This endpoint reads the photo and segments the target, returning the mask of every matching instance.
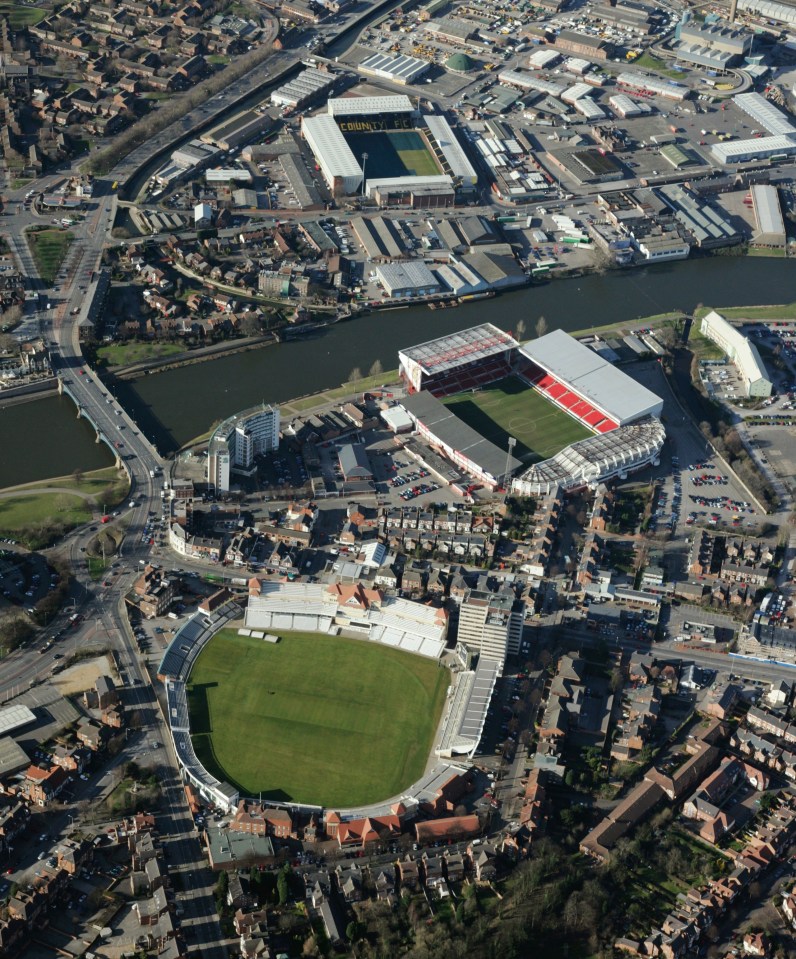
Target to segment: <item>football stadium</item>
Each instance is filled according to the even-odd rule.
[[[508,334],[488,323],[399,351],[400,373],[410,395],[402,402],[421,436],[466,474],[493,489],[511,482],[514,491],[523,495],[540,495],[560,487],[566,490],[597,484],[613,476],[621,476],[656,461],[666,436],[659,418],[662,400],[584,344],[559,329],[522,346]]]
[[[360,583],[321,584],[260,581],[248,581],[248,602],[227,598],[211,612],[198,612],[182,624],[163,655],[157,674],[166,687],[168,716],[174,748],[185,777],[207,801],[230,811],[243,798],[256,796],[273,805],[310,808],[331,807],[343,812],[378,810],[398,794],[408,809],[421,800],[430,783],[451,766],[445,760],[475,753],[502,662],[481,657],[476,670],[442,668],[448,623],[445,611],[389,595]]]
[[[477,174],[444,117],[421,117],[407,95],[351,96],[328,99],[327,112],[302,119],[302,132],[330,189],[335,196],[351,195],[363,191],[369,196],[381,197],[394,196],[403,192],[414,194],[416,205],[433,205],[435,196],[450,196],[454,189],[472,189],[477,182]]]

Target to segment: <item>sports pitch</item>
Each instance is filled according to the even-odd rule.
[[[238,635],[235,629],[224,629],[211,639],[198,657],[190,677],[188,692],[192,739],[198,758],[212,774],[235,785],[244,795],[342,808],[377,802],[397,794],[418,779],[424,771],[445,699],[450,674],[434,661],[369,642],[317,634],[286,633],[277,645]]]
[[[515,456],[526,463],[536,462],[553,455],[569,444],[593,435],[586,427],[542,397],[517,377],[508,377],[474,393],[466,392],[447,397],[443,401],[455,415],[501,449],[506,449],[509,436],[516,437]]]
[[[366,175],[371,178],[381,178],[412,175],[419,176],[438,175],[441,171],[420,134],[414,130],[405,131],[385,131],[362,133],[347,133],[343,135],[357,160],[361,160],[362,154],[367,152]]]

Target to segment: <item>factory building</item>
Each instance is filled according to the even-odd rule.
[[[786,243],[786,232],[777,189],[774,185],[752,185],[750,192],[753,210],[756,222],[756,231],[753,238],[753,245],[777,248],[783,248]]]
[[[679,59],[715,70],[723,70],[738,64],[751,53],[753,45],[753,36],[744,29],[739,29],[720,22],[698,22],[691,19],[690,12],[686,11],[675,31],[675,42],[673,48]]]
[[[358,66],[359,72],[395,83],[403,85],[410,85],[417,82],[429,70],[430,62],[406,55],[395,55],[378,53],[364,59]]]
[[[376,266],[375,270],[378,280],[390,298],[405,298],[432,295],[441,292],[441,284],[424,262],[412,261],[397,263],[387,263]]]
[[[326,71],[313,68],[307,68],[296,77],[272,93],[270,98],[272,103],[278,106],[296,108],[318,97],[335,83],[337,76]]]

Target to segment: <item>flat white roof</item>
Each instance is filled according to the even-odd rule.
[[[323,160],[329,173],[334,176],[349,177],[362,176],[363,171],[337,125],[333,116],[327,114],[303,119],[302,126],[305,136],[314,152]]]
[[[596,353],[561,330],[555,330],[523,346],[519,350],[534,362],[596,406],[619,424],[628,423],[646,414],[659,413],[662,407],[662,399],[605,360]]]
[[[8,734],[13,731],[35,721],[36,717],[29,707],[21,704],[18,704],[0,709],[0,736]]]
[[[721,163],[733,163],[780,154],[788,155],[796,153],[796,136],[790,135],[776,135],[772,136],[735,141],[713,143],[710,148],[714,157]]]
[[[430,65],[428,61],[402,54],[396,55],[381,53],[376,53],[367,58],[360,63],[359,69],[365,72],[372,72],[385,77],[389,77],[409,84],[416,78],[429,69]]]
[[[330,98],[327,103],[328,116],[376,115],[387,113],[395,113],[414,112],[414,107],[409,97],[405,95],[391,95],[379,97],[371,96]]]

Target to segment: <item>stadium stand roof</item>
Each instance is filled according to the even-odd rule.
[[[372,115],[377,116],[384,114],[404,112],[413,113],[415,108],[409,97],[402,95],[376,96],[357,96],[330,98],[327,103],[327,114],[335,117]]]
[[[359,183],[363,175],[363,171],[333,117],[329,115],[321,115],[302,119],[302,129],[307,140],[329,179],[339,178]]]
[[[560,486],[566,491],[596,484],[614,476],[630,472],[654,460],[658,456],[665,440],[665,429],[656,417],[650,416],[607,433],[582,440],[568,446],[552,457],[531,467],[513,481],[512,490],[522,495],[547,495]]]
[[[1,709],[0,710],[0,736],[8,734],[35,721],[36,717],[29,707],[21,704],[17,704]]]
[[[472,755],[478,747],[497,680],[502,675],[503,665],[501,661],[480,657],[475,671],[465,671],[458,674],[455,692],[448,702],[448,710],[443,722],[442,729],[435,751],[438,756],[450,757],[463,754]]]
[[[450,175],[454,177],[460,177],[468,183],[473,184],[477,182],[477,173],[470,162],[450,125],[445,117],[440,115],[424,115],[423,119],[434,142],[439,148],[442,153]]]
[[[422,424],[443,445],[474,464],[482,471],[499,480],[506,473],[507,459],[506,450],[502,449],[486,439],[474,429],[456,416],[450,409],[427,390],[402,399],[401,404],[414,419]],[[509,474],[513,473],[523,464],[514,457],[508,457]]]
[[[663,402],[659,397],[561,330],[555,330],[519,348],[520,352],[554,376],[621,425],[650,414],[657,415],[662,411]]]
[[[417,363],[426,375],[435,375],[465,364],[488,358],[518,346],[518,342],[509,334],[502,331],[489,322],[481,325],[441,337],[400,351],[399,356]]]

